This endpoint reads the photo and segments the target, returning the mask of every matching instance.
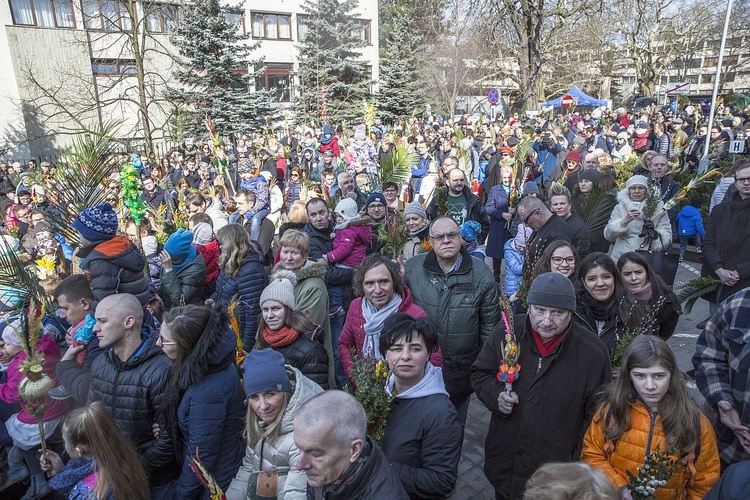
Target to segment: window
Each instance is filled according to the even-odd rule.
[[[144,9],[149,9],[146,18],[146,28],[151,33],[174,33],[182,17],[182,11],[177,5],[159,4],[151,4],[147,6],[144,3]]]
[[[714,67],[717,65],[718,61],[718,57],[705,57],[703,61],[703,67]]]
[[[240,31],[244,35],[246,32],[244,17],[244,11],[232,11],[227,13],[226,17],[226,21],[231,24],[237,23]]]
[[[252,27],[252,37],[257,38],[270,39],[291,40],[291,16],[283,14],[263,13],[251,13]]]
[[[715,78],[715,75],[713,74],[704,74],[702,75],[701,76],[701,83],[713,83]]]
[[[115,0],[84,0],[83,4],[84,24],[87,29],[113,31],[119,31],[130,30],[132,26],[131,17],[127,10],[126,6],[120,2]]]
[[[10,0],[11,11],[13,19],[13,23],[17,25],[26,25],[53,28],[75,28],[72,0]]]
[[[266,63],[263,69],[263,73],[256,78],[256,88],[270,91],[275,102],[290,102],[292,99],[292,76],[293,66],[289,63]]]
[[[729,72],[731,73],[726,73],[723,78],[723,79],[725,83],[729,83],[734,82],[736,77],[736,73],[734,72]]]
[[[297,40],[299,41],[303,41],[310,28],[312,20],[311,16],[301,14],[297,14],[296,18],[297,20],[297,31],[298,35]]]
[[[362,41],[366,42],[367,44],[371,44],[371,21],[367,20],[355,19],[354,22],[356,26],[354,34]]]
[[[725,66],[733,66],[737,65],[739,60],[739,56],[737,55],[730,55],[723,58],[722,65]]]
[[[95,76],[132,76],[136,75],[135,60],[103,59],[94,59],[92,62],[92,71]]]

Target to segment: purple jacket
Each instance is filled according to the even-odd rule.
[[[373,237],[372,230],[368,223],[368,219],[362,219],[362,222],[358,221],[344,229],[336,230],[333,242],[333,250],[325,255],[326,259],[329,264],[337,263],[354,268],[365,258],[367,248]]]

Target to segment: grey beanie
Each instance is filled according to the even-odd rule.
[[[289,279],[283,277],[272,280],[270,284],[263,290],[259,302],[261,306],[268,300],[273,300],[282,304],[294,310],[295,308],[294,286]]]
[[[567,278],[561,274],[554,272],[549,272],[537,276],[532,283],[527,296],[527,303],[532,305],[576,311],[576,297],[574,288],[572,282]]]
[[[427,219],[427,215],[425,210],[419,202],[415,201],[406,206],[404,209],[403,214],[405,216],[410,214],[414,214],[418,215],[424,219]]]
[[[208,223],[202,222],[195,225],[192,231],[193,233],[193,244],[198,245],[205,245],[209,243],[213,240],[213,228]]]

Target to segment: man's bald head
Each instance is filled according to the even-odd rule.
[[[589,169],[598,168],[599,164],[599,160],[598,156],[594,153],[587,153],[584,158],[584,169]]]
[[[132,315],[139,329],[143,322],[143,309],[138,299],[131,294],[123,293],[125,294],[113,294],[101,300],[97,306],[97,309],[103,307],[107,309],[109,314],[113,317],[124,319]]]

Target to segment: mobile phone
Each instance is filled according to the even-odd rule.
[[[632,202],[632,208],[636,210],[640,210],[641,208],[641,202]]]

